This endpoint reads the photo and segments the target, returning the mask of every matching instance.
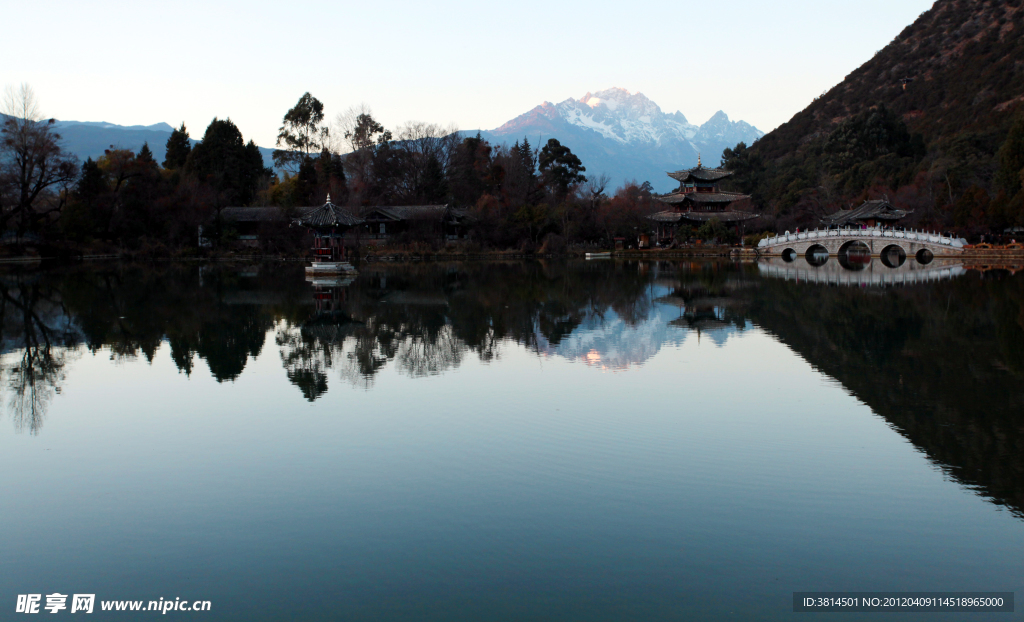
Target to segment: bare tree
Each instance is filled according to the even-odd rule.
[[[42,425],[47,409],[55,394],[60,392],[65,375],[65,367],[77,350],[78,338],[71,315],[58,294],[40,282],[15,279],[0,284],[0,330],[9,350],[0,356],[0,392],[6,393],[7,410],[12,418],[17,431],[27,430],[32,434],[37,434]]]
[[[401,142],[406,150],[419,155],[419,159],[425,161],[431,157],[436,158],[444,170],[448,170],[456,148],[460,142],[459,130],[457,125],[453,123],[445,126],[417,121],[410,121],[398,127],[396,140]]]
[[[76,159],[63,151],[59,144],[61,137],[54,130],[55,119],[45,120],[38,107],[33,91],[28,84],[23,84],[17,89],[7,86],[2,104],[3,126],[0,130],[0,185],[5,187],[0,193],[3,202],[0,206],[0,228],[7,228],[14,222],[20,236],[34,228],[45,219],[59,212],[63,207],[68,186],[76,179],[78,170]]]
[[[591,209],[596,209],[602,200],[607,198],[605,192],[611,180],[610,176],[606,172],[598,176],[588,176],[586,181],[578,187],[580,198],[588,203]]]
[[[362,103],[357,106],[353,106],[336,115],[330,132],[329,147],[332,153],[345,153],[358,150],[354,142],[355,131],[359,117],[363,115],[372,116],[372,112],[368,104]]]

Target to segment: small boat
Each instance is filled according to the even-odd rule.
[[[311,265],[306,267],[305,272],[308,274],[325,274],[323,275],[334,274],[353,273],[357,271],[348,261],[319,262],[313,261]]]
[[[589,260],[592,259],[609,259],[613,256],[611,252],[598,252],[594,253],[586,253],[585,258]]]

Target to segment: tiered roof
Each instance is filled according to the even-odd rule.
[[[397,221],[420,220],[442,220],[448,209],[447,205],[412,205],[410,206],[375,206],[364,208],[363,212],[365,216],[369,217],[375,212],[381,216],[372,220],[388,220]]]
[[[281,209],[276,207],[228,207],[221,210],[220,215],[224,220],[234,222],[270,222],[281,221],[285,219],[284,215]]]
[[[733,174],[731,171],[715,168],[706,168],[699,164],[697,167],[673,172],[667,172],[668,176],[682,183],[696,181],[710,182],[720,180]]]
[[[684,219],[689,221],[704,222],[717,218],[720,222],[726,223],[746,221],[759,217],[759,214],[732,210],[714,211],[701,212],[701,211],[684,211],[667,210],[653,214],[648,218],[657,222],[668,223],[677,223]]]
[[[908,215],[908,211],[894,207],[886,200],[870,200],[855,208],[847,210],[840,210],[821,219],[821,223],[832,226],[839,226],[850,223],[851,221],[874,220],[896,221]]]
[[[681,183],[679,191],[664,195],[654,196],[656,200],[672,205],[675,209],[659,212],[650,216],[653,221],[664,223],[678,223],[683,220],[698,222],[705,222],[714,218],[726,223],[743,221],[758,218],[758,214],[727,209],[730,203],[750,198],[744,194],[718,191],[717,181],[733,175],[732,171],[718,168],[709,168],[703,167],[698,157],[698,166],[666,174]],[[714,184],[709,192],[700,191],[703,186],[698,185],[695,192],[691,186],[690,191],[684,191],[682,184],[693,183]]]
[[[670,204],[681,204],[685,202],[691,202],[697,204],[727,204],[740,200],[749,198],[749,196],[740,193],[720,192],[693,192],[685,194],[679,193],[674,193],[657,197],[659,201]]]
[[[305,212],[294,222],[298,225],[316,229],[321,228],[332,228],[351,227],[360,224],[364,221],[352,214],[348,209],[332,204],[329,194],[326,203],[322,206],[312,208]]]

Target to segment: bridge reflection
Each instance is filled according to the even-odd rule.
[[[927,264],[922,264],[916,261],[906,261],[894,267],[883,258],[873,258],[869,256],[833,259],[822,262],[814,257],[798,256],[794,258],[772,257],[759,258],[757,266],[762,276],[790,281],[833,286],[871,287],[902,286],[954,279],[967,273],[967,268],[963,260],[938,258]]]
[[[965,277],[967,265],[938,257],[926,266],[910,260],[893,269],[874,257],[845,269],[835,257],[816,267],[802,257],[790,263],[774,257],[753,265],[730,262],[552,262],[477,262],[373,266],[353,280],[305,280],[300,265],[268,264],[243,268],[133,265],[12,275],[0,279],[0,389],[7,392],[0,409],[20,431],[39,433],[49,404],[58,396],[71,361],[84,352],[99,352],[127,365],[138,356],[144,364],[165,348],[181,373],[192,374],[203,362],[217,382],[233,382],[260,353],[280,358],[280,368],[305,400],[318,401],[334,383],[372,389],[373,379],[388,366],[411,378],[446,373],[471,358],[498,363],[503,349],[517,348],[611,370],[635,369],[668,348],[699,337],[715,349],[757,327],[839,382],[957,480],[1024,518],[1024,277],[999,268]]]

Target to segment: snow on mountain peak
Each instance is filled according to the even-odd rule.
[[[558,103],[547,102],[507,122],[490,133],[496,139],[527,136],[556,137],[581,157],[586,156],[588,171],[603,171],[646,179],[660,186],[671,182],[659,180],[667,168],[679,169],[696,164],[698,153],[704,153],[709,162],[726,147],[731,147],[742,141],[751,144],[764,134],[744,121],[732,121],[720,110],[701,126],[690,123],[680,111],[665,114],[657,104],[641,93],[614,87],[594,92],[589,92],[580,99],[568,98]]]

